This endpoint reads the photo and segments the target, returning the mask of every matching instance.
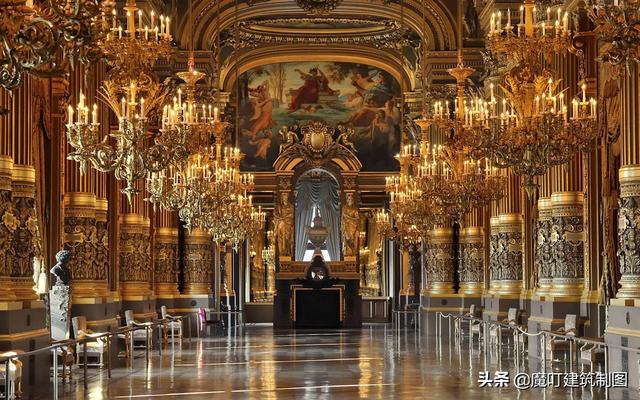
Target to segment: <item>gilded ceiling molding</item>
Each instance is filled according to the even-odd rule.
[[[249,5],[245,2],[236,6],[232,0],[224,0],[218,7],[217,3],[203,0],[194,5],[194,27],[188,26],[186,12],[178,23],[175,35],[176,40],[183,48],[193,36],[195,49],[210,49],[214,47],[216,35],[232,26],[236,19],[240,21],[258,18],[281,18],[285,17],[302,18],[310,16],[299,8],[296,3],[288,0],[272,0]],[[334,13],[327,14],[332,17],[351,18],[377,18],[390,20],[398,22],[403,18],[404,26],[416,32],[421,32],[424,28],[425,23],[422,17],[422,3],[418,1],[408,1],[403,4],[404,10],[401,19],[400,4],[391,3],[387,4],[382,1],[371,2],[366,0],[345,0]],[[428,44],[430,50],[449,50],[457,48],[454,13],[438,0],[426,4],[426,23],[428,31],[424,33],[424,39]],[[216,16],[219,7],[220,17]]]
[[[408,65],[403,64],[402,60],[387,53],[375,49],[334,46],[319,47],[310,53],[308,46],[275,46],[251,49],[238,55],[237,59],[232,56],[230,60],[233,64],[223,65],[221,72],[221,81],[225,91],[232,91],[236,75],[236,66],[240,66],[237,70],[238,76],[246,71],[259,66],[284,62],[346,62],[366,64],[385,70],[395,78],[401,85],[403,91],[413,90],[416,84],[414,75]]]

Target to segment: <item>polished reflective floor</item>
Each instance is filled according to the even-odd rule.
[[[369,325],[360,330],[276,332],[269,326],[248,326],[241,332],[224,333],[201,339],[185,340],[180,350],[177,346],[173,356],[170,347],[161,357],[154,351],[147,366],[144,356],[136,359],[132,368],[122,367],[114,369],[112,378],[107,380],[106,371],[91,368],[88,389],[84,389],[81,379],[60,387],[60,398],[70,399],[350,399],[604,399],[606,395],[603,390],[561,389],[557,388],[518,390],[511,384],[506,388],[481,388],[478,381],[480,371],[509,371],[512,378],[516,373],[512,352],[503,345],[501,358],[496,351],[486,357],[479,351],[477,343],[471,349],[466,339],[461,345],[418,336],[411,330],[396,333],[387,325]],[[637,390],[611,389],[607,396],[612,399],[637,399]],[[538,371],[539,366],[533,362],[519,371]],[[563,363],[556,363],[555,372],[563,371]]]

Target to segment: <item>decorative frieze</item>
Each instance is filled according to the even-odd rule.
[[[429,232],[427,249],[425,260],[425,267],[427,286],[427,290],[429,294],[441,294],[454,293],[453,285],[454,265],[453,230],[450,228],[437,228]]]
[[[173,297],[179,294],[178,289],[178,273],[179,269],[178,256],[178,228],[161,227],[156,230],[155,235],[154,253],[155,271],[154,275],[156,295],[160,297]]]

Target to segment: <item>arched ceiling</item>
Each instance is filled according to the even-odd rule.
[[[448,52],[457,48],[456,23],[456,2],[449,0],[434,0],[426,2],[411,0],[297,0],[318,4],[337,3],[337,7],[329,12],[319,15],[307,12],[293,0],[192,0],[192,24],[189,23],[186,0],[177,5],[176,13],[179,17],[175,34],[178,45],[181,49],[187,49],[192,40],[195,50],[212,51],[212,64],[218,65],[220,81],[224,87],[228,88],[235,76],[250,68],[274,62],[313,61],[344,61],[374,65],[390,72],[407,91],[416,87],[415,77],[423,52]]]

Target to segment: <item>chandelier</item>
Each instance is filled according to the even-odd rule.
[[[614,0],[600,0],[596,1],[592,0],[587,0],[587,12],[589,17],[597,26],[596,31],[604,41],[609,42],[610,46],[602,56],[602,60],[617,65],[629,62],[633,62],[640,63],[640,1],[636,0],[628,0],[624,1]]]
[[[497,100],[494,86],[490,85],[490,101],[477,98],[470,101],[462,122],[462,134],[457,138],[468,147],[473,158],[488,157],[498,168],[510,168],[517,174],[525,177],[524,185],[530,196],[537,186],[534,177],[544,174],[550,167],[566,163],[579,151],[587,151],[598,133],[596,121],[596,100],[586,98],[586,86],[582,84],[582,97],[571,100],[571,111],[560,82],[544,64],[544,55],[567,50],[572,35],[568,27],[568,16],[559,9],[554,14],[549,7],[545,15],[537,12],[532,2],[527,0],[520,9],[520,20],[516,34],[511,23],[511,12],[507,11],[507,25],[502,25],[503,16],[500,12],[492,16],[487,46],[493,54],[507,61],[512,67],[502,78],[499,87],[502,97],[501,101]]]
[[[77,62],[88,63],[97,61],[102,55],[99,45],[109,32],[108,18],[115,6],[115,1],[107,0],[69,0],[65,1],[49,0],[0,0],[0,86],[10,90],[20,85],[24,73],[42,77],[61,75]]]
[[[390,227],[390,219],[388,215],[377,215],[387,237],[397,239],[401,242],[407,244],[420,242],[425,235],[442,216],[442,211],[425,194],[420,186],[418,178],[418,169],[420,158],[415,145],[405,145],[395,157],[400,164],[400,175],[386,177],[385,188],[390,197],[389,207],[394,225]]]
[[[111,30],[102,44],[102,50],[107,56],[107,62],[113,66],[109,72],[100,92],[103,101],[118,118],[118,129],[109,135],[115,140],[115,145],[109,142],[108,137],[100,138],[99,123],[96,118],[98,108],[95,103],[91,111],[92,118],[89,122],[89,108],[82,93],[77,108],[68,107],[67,140],[74,150],[67,158],[80,162],[80,172],[85,174],[88,163],[101,172],[113,172],[116,179],[126,181],[126,186],[121,191],[131,202],[131,197],[139,192],[134,185],[135,181],[158,173],[169,166],[179,164],[188,154],[186,150],[188,133],[185,129],[161,130],[157,133],[150,132],[149,116],[165,103],[168,91],[154,80],[150,71],[157,58],[169,54],[171,50],[168,18],[161,16],[157,26],[154,13],[150,14],[151,30],[148,26],[142,27],[143,16],[133,0],[128,0],[125,7],[127,22],[126,30],[117,25],[117,11],[113,9]]]

